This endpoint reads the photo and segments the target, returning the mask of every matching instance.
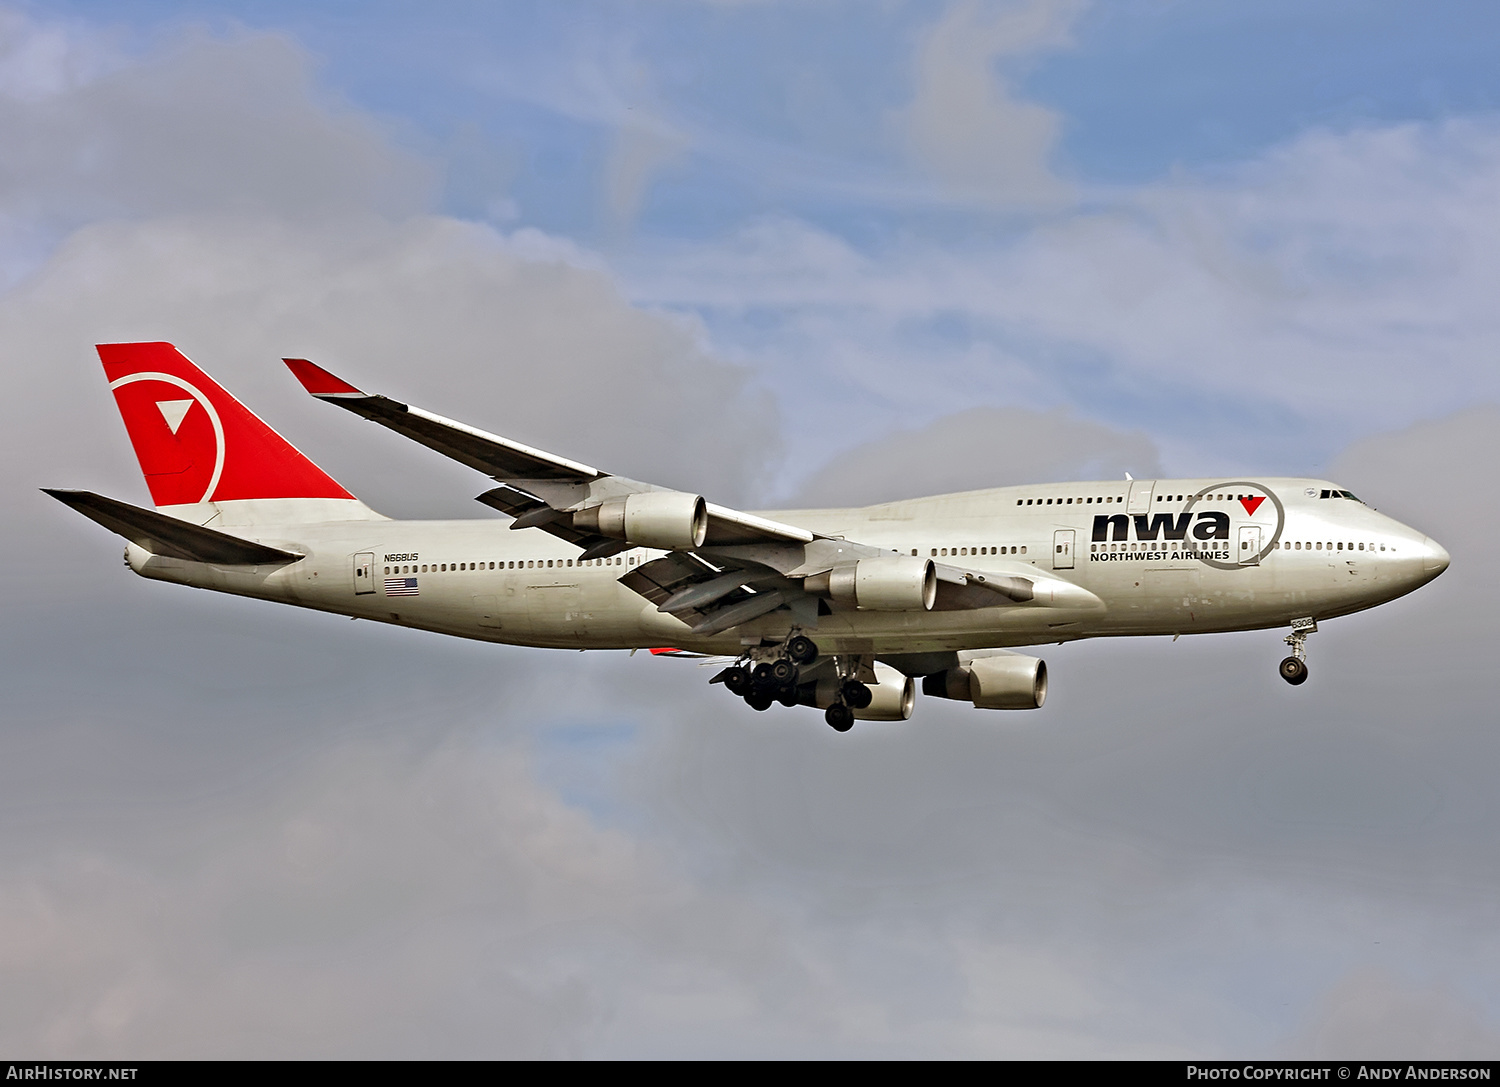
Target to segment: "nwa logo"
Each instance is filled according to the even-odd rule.
[[[1179,511],[1141,514],[1096,515],[1093,520],[1090,561],[1159,561],[1173,559],[1194,559],[1225,570],[1258,563],[1277,544],[1284,520],[1284,510],[1276,495],[1261,485],[1238,480],[1205,488],[1194,495],[1155,495],[1155,501],[1185,504]],[[1238,552],[1231,541],[1232,516],[1240,517]],[[1269,499],[1271,506],[1259,518],[1255,517]],[[1265,515],[1275,511],[1275,524]]]

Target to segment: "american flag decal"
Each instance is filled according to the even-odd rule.
[[[418,579],[414,577],[389,577],[384,580],[385,595],[390,596],[414,596],[419,595],[418,586]]]

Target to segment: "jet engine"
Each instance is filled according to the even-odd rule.
[[[572,516],[573,527],[615,539],[623,539],[636,546],[670,550],[692,549],[702,546],[706,537],[708,519],[704,499],[700,496],[671,491],[650,491],[609,499],[599,505],[575,512]]]
[[[914,680],[884,662],[875,662],[874,667],[876,683],[867,685],[873,698],[868,706],[853,710],[853,717],[858,720],[885,721],[904,721],[911,717],[915,703],[916,686]],[[800,702],[825,710],[838,700],[841,682],[837,677],[830,674],[819,680],[815,686],[803,687]]]
[[[806,591],[865,610],[882,611],[911,611],[930,610],[935,602],[937,583],[935,567],[931,560],[917,557],[892,555],[871,557],[806,578],[803,583]]]
[[[976,708],[1001,709],[1040,709],[1045,700],[1048,680],[1045,662],[1038,658],[1014,654],[974,658],[966,664],[923,678],[922,690],[925,695],[972,702]]]

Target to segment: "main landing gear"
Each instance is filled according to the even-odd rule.
[[[1306,662],[1305,642],[1309,634],[1317,632],[1317,625],[1312,617],[1292,620],[1293,633],[1283,639],[1290,648],[1293,654],[1283,659],[1279,666],[1279,675],[1289,684],[1295,686],[1300,685],[1307,680],[1309,672]]]
[[[778,702],[784,706],[825,704],[825,721],[838,732],[848,732],[854,724],[854,711],[869,707],[873,700],[873,691],[837,661],[824,661],[809,679],[802,670],[818,661],[818,646],[808,636],[797,634],[778,648],[753,650],[750,656],[721,672],[712,682],[722,682],[729,691],[757,711],[765,711]],[[829,681],[825,669],[838,668],[837,695],[829,706],[817,693],[820,686]]]

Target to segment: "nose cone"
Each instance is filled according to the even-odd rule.
[[[1439,544],[1429,537],[1425,537],[1421,546],[1423,571],[1430,578],[1434,578],[1443,572],[1449,566],[1450,560],[1449,553]]]

